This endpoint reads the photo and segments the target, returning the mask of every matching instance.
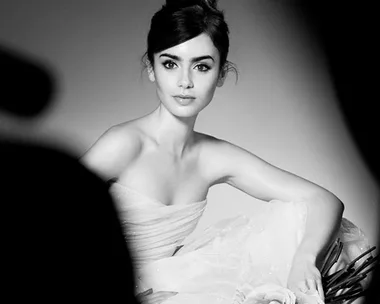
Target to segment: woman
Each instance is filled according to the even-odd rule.
[[[227,59],[229,45],[228,28],[222,12],[216,8],[216,1],[206,0],[178,1],[169,1],[153,16],[147,42],[146,62],[149,79],[155,84],[159,105],[154,111],[143,117],[114,126],[105,132],[84,156],[82,162],[106,180],[114,180],[111,191],[120,209],[120,216],[126,227],[126,233],[134,253],[135,265],[139,282],[137,289],[143,303],[244,303],[268,303],[273,300],[291,303],[295,301],[294,293],[300,302],[307,296],[317,303],[323,300],[324,296],[318,263],[329,245],[337,236],[343,212],[343,204],[337,197],[325,189],[302,178],[273,166],[251,153],[226,141],[194,131],[197,115],[211,102],[216,88],[222,86],[226,76],[233,66]],[[272,202],[269,208],[253,218],[243,217],[224,222],[206,231],[203,236],[190,242],[177,251],[185,237],[192,232],[204,209],[209,188],[219,183],[226,183],[258,199]],[[277,242],[285,244],[281,249],[268,246]]]

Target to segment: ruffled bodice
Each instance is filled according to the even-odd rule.
[[[115,201],[128,243],[131,249],[135,267],[140,268],[147,263],[173,255],[177,247],[195,228],[206,206],[206,200],[187,204],[171,205],[166,205],[126,186],[116,182],[111,185],[110,192]]]

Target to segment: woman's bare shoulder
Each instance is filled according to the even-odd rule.
[[[218,138],[208,134],[202,133],[198,133],[197,131],[196,135],[197,141],[201,149],[205,151],[206,152],[212,152],[217,149],[224,149],[228,147],[232,148],[233,147],[239,148],[226,140]]]
[[[143,136],[143,132],[136,121],[131,121],[114,125],[107,129],[81,158],[81,162],[94,171],[107,178],[110,176],[111,178],[117,175],[119,171],[138,155],[142,148]]]
[[[206,175],[207,175],[212,182],[211,184],[215,184],[225,182],[233,175],[237,168],[243,168],[247,165],[255,164],[255,167],[264,164],[264,161],[249,151],[226,140],[218,138],[205,134],[199,134],[200,150],[200,160],[202,164],[201,167]]]
[[[200,168],[201,168],[203,177],[207,180],[210,186],[221,183],[225,182],[226,176],[226,158],[227,153],[226,151],[230,150],[234,146],[227,141],[210,135],[201,133],[197,133],[198,142],[199,148],[199,156]]]
[[[250,157],[254,157],[258,158],[256,155],[240,146],[237,145],[227,140],[218,138],[210,135],[201,133],[197,133],[198,141],[200,144],[201,150],[202,148],[205,153],[209,153],[214,159],[219,157],[223,159],[233,157],[239,158],[243,155],[249,155]]]
[[[105,149],[117,152],[120,150],[134,150],[140,147],[142,140],[142,134],[141,130],[138,126],[135,121],[131,121],[118,124],[112,126],[104,132],[96,142],[92,148]]]

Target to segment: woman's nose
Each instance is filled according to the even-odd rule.
[[[191,78],[191,76],[189,72],[186,71],[182,73],[178,83],[179,87],[186,88],[193,88],[194,86],[193,82]]]

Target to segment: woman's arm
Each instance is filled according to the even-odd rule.
[[[335,238],[339,229],[344,206],[336,196],[327,190],[305,179],[271,165],[253,154],[243,149],[224,141],[214,141],[208,151],[212,169],[215,177],[219,175],[219,179],[231,185],[256,198],[267,201],[275,199],[284,201],[305,202],[307,209],[307,217],[305,233],[294,259],[293,265],[304,265],[304,269],[309,262],[316,266],[317,260],[326,250],[328,246]],[[314,278],[317,282],[316,289],[322,289],[319,272],[315,274],[315,269],[305,271],[301,267],[292,267],[294,281],[306,281]],[[294,285],[300,282],[289,282]]]
[[[118,177],[128,164],[139,152],[141,148],[141,141],[136,133],[131,129],[129,129],[125,126],[118,125],[112,127],[105,132],[90,148],[80,159],[80,162],[99,176],[106,181],[114,177]]]

